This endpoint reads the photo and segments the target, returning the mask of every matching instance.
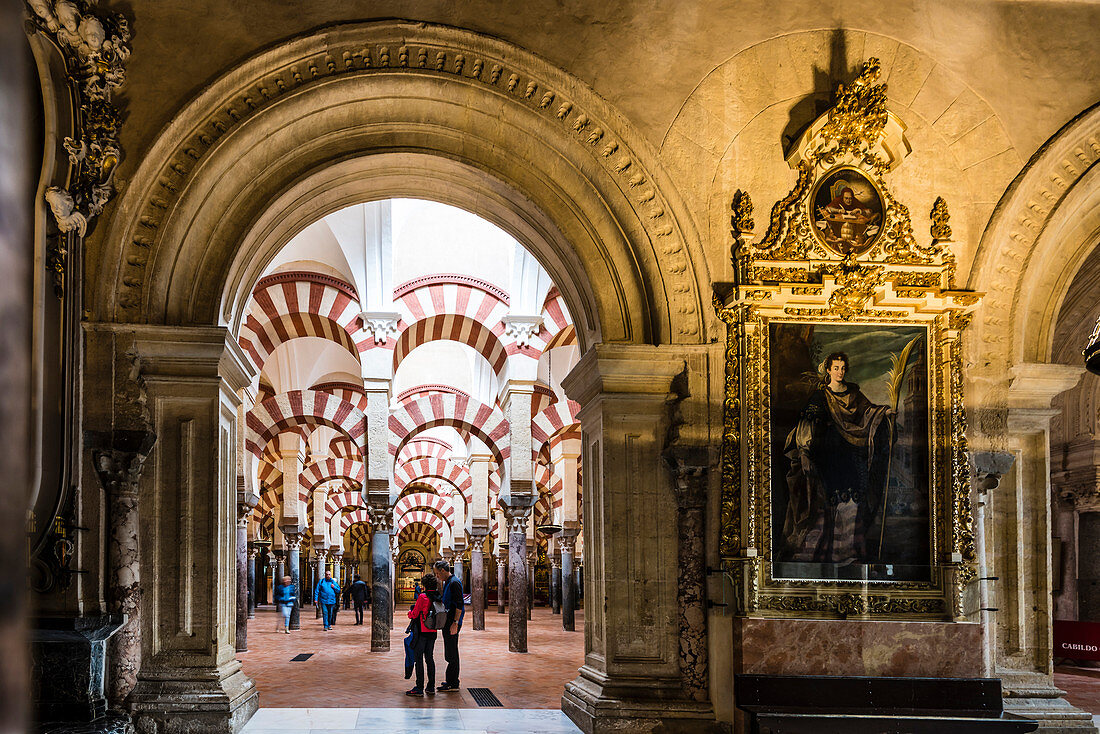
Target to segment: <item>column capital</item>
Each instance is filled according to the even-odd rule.
[[[113,430],[115,431],[86,431],[84,435],[85,446],[91,451],[94,469],[104,489],[110,498],[128,496],[136,499],[142,470],[156,440],[156,435],[151,431]]]
[[[330,549],[329,553],[332,558],[337,561],[341,561],[344,555],[344,550],[336,550]]]
[[[371,504],[366,508],[370,519],[373,533],[381,533],[392,534],[394,527],[393,507],[389,505],[383,505]]]
[[[255,559],[259,556],[261,552],[261,548],[253,545],[248,546],[247,554],[249,559]]]
[[[540,331],[543,321],[542,316],[526,315],[509,315],[504,316],[501,320],[505,327],[505,336],[513,339],[518,347],[526,348]]]
[[[968,459],[973,474],[975,487],[981,493],[995,489],[999,486],[1000,479],[1011,467],[1016,457],[1011,452],[983,451],[973,451],[968,453]]]
[[[567,535],[564,532],[557,537],[559,548],[562,553],[567,553],[571,555],[575,554],[576,539],[576,535],[575,533]]]
[[[282,549],[275,549],[271,551],[277,561],[281,562],[285,559],[286,555],[286,551]]]
[[[585,406],[600,393],[630,394],[639,397],[650,396],[664,399],[670,391],[673,378],[684,371],[685,365],[684,359],[663,348],[637,345],[599,344],[588,350],[561,383],[569,398]]]
[[[288,532],[284,529],[283,536],[287,552],[300,550],[302,538],[302,534],[298,532]]]
[[[526,533],[528,523],[528,519],[532,512],[533,508],[533,502],[532,504],[516,505],[509,505],[504,508],[504,513],[508,527],[510,533]]]
[[[316,545],[313,549],[314,554],[317,560],[323,562],[328,556],[328,550],[322,547],[316,547]]]

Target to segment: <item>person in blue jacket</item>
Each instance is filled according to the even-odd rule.
[[[341,591],[339,586],[332,576],[331,572],[326,571],[324,578],[318,581],[314,591],[314,603],[321,605],[324,630],[330,630],[334,623],[336,612]]]
[[[280,585],[275,588],[274,596],[274,600],[282,620],[282,631],[289,635],[289,624],[292,610],[297,598],[297,589],[290,576],[284,576]]]

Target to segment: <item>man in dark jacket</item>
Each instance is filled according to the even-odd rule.
[[[442,633],[444,648],[444,656],[447,663],[445,682],[435,689],[440,692],[452,692],[460,690],[459,681],[460,664],[458,646],[458,635],[464,615],[464,604],[462,583],[457,577],[452,575],[449,564],[441,559],[435,562],[433,569],[442,589],[442,601],[447,613],[447,621]]]
[[[354,606],[356,618],[355,625],[362,625],[363,623],[365,605],[370,595],[370,589],[365,582],[362,581],[359,575],[355,575],[353,583],[350,586],[350,593]]]

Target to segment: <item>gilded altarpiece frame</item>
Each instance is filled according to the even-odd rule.
[[[909,210],[894,198],[885,177],[909,152],[902,122],[888,111],[877,60],[871,58],[853,84],[839,88],[836,105],[807,130],[787,160],[799,172],[795,188],[773,207],[767,233],[757,242],[753,236],[752,204],[740,191],[733,202],[733,255],[738,281],[730,293],[715,297],[716,310],[727,326],[720,544],[724,569],[735,585],[738,616],[767,617],[962,620],[963,590],[976,574],[963,401],[961,334],[981,296],[956,289],[946,203],[938,198],[931,211],[931,242],[921,243],[913,234]],[[865,389],[889,396],[868,401],[856,385],[828,375],[829,366],[849,368],[849,360],[813,352],[828,341],[864,345],[862,357],[874,356],[876,385]],[[841,469],[828,471],[799,456],[802,426],[826,425],[831,419],[841,435],[836,453],[819,454],[818,461]],[[787,373],[811,362],[819,371],[804,373],[812,400],[790,398],[772,365],[777,356]],[[842,425],[825,392],[832,386],[862,403],[858,419]],[[791,342],[790,334],[801,335],[801,362],[772,352]],[[906,434],[908,474],[902,480],[898,445]],[[800,471],[808,477],[805,495],[796,495]],[[803,514],[794,497],[814,497]],[[806,406],[791,419],[793,403]],[[878,487],[876,495],[856,487]],[[906,506],[891,491],[912,501]]]

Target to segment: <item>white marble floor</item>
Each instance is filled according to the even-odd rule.
[[[560,711],[547,709],[523,709],[385,708],[367,709],[345,708],[260,708],[240,734],[577,734],[581,731]]]

